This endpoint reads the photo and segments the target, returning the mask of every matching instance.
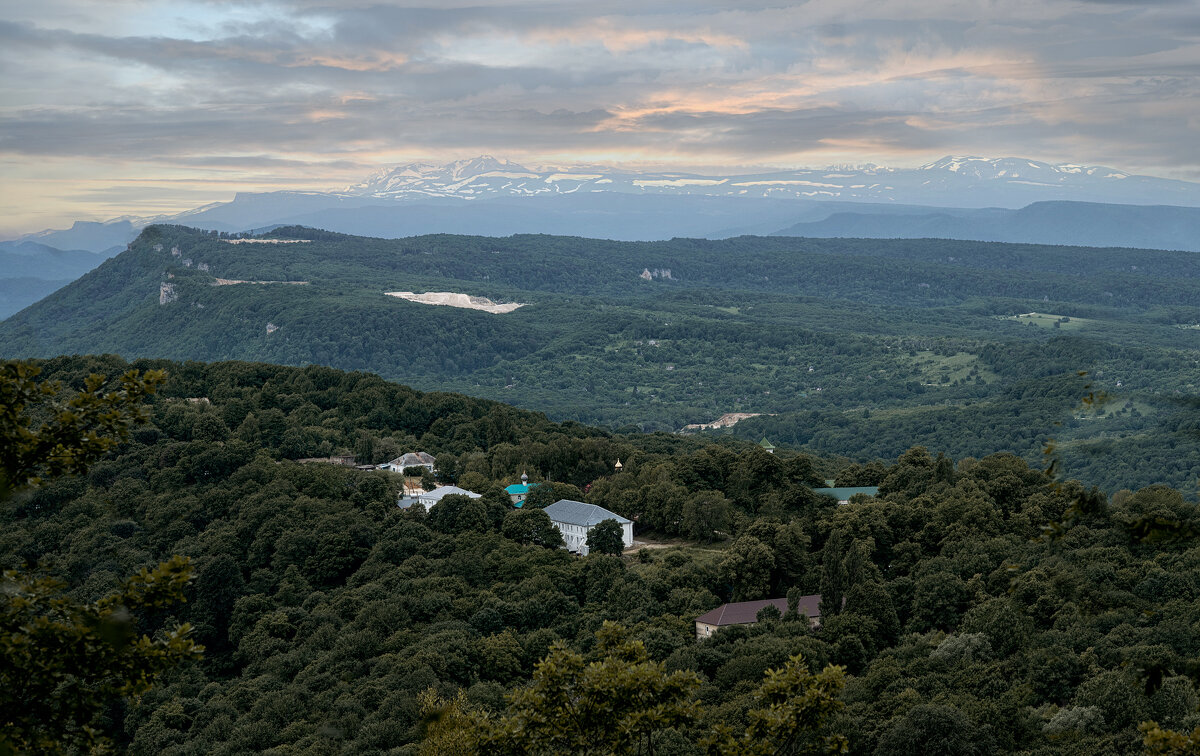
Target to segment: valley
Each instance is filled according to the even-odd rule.
[[[371,371],[422,389],[457,391],[544,412],[551,418],[646,432],[675,432],[734,412],[743,418],[726,428],[707,430],[861,460],[892,458],[915,443],[962,457],[1008,450],[1036,464],[1051,437],[1063,448],[1065,471],[1112,490],[1161,482],[1185,487],[1200,474],[1200,455],[1184,441],[1193,421],[1187,400],[1200,389],[1200,332],[1187,329],[1200,296],[1200,258],[1182,253],[926,240],[825,240],[770,237],[630,243],[534,235],[499,238],[443,235],[386,240],[283,227],[251,242],[182,227],[152,226],[124,253],[34,307],[0,324],[0,339],[6,358],[101,350],[130,358],[237,359]],[[1113,394],[1134,410],[1077,418],[1075,408],[1087,385]],[[416,300],[528,303],[503,314],[405,301],[388,293],[410,292]],[[236,280],[263,285],[213,286]]]

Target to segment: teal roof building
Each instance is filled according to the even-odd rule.
[[[528,478],[527,474],[523,472],[521,479],[521,483],[507,486],[504,490],[510,497],[515,508],[521,508],[528,493],[539,485],[538,483],[528,483]]]

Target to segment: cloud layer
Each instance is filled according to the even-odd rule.
[[[845,161],[911,165],[945,154],[1016,155],[1046,160],[1095,163],[1175,178],[1200,178],[1200,14],[1193,2],[931,0],[889,3],[831,0],[790,3],[494,1],[418,3],[203,0],[46,1],[9,10],[0,25],[0,161],[8,178],[0,207],[11,223],[194,205],[197,198],[226,199],[233,188],[326,187],[353,180],[385,163],[492,153],[531,163],[597,162],[664,165],[821,165]]]

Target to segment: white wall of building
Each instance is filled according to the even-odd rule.
[[[552,520],[553,524],[560,530],[566,548],[571,551],[586,556],[589,552],[586,540],[593,526],[587,527]],[[633,542],[632,529],[632,522],[622,524],[622,536],[624,548],[630,548]]]

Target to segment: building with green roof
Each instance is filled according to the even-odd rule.
[[[539,485],[538,483],[528,483],[528,475],[524,471],[521,477],[521,483],[509,485],[505,488],[505,492],[509,495],[515,508],[522,508],[525,499],[530,491]]]

